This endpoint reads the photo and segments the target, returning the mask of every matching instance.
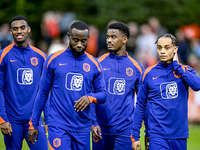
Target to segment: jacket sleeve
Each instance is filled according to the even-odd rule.
[[[147,82],[145,79],[142,83],[142,78],[143,74],[140,79],[140,83],[137,99],[136,106],[133,116],[134,123],[133,121],[132,137],[135,138],[131,141],[138,141],[140,137],[139,134],[140,136],[140,130],[142,122],[143,119],[144,121],[145,111],[146,111],[147,99],[148,87]]]
[[[107,94],[106,96],[106,94],[105,83],[103,74],[101,65],[99,64],[101,72],[96,73],[94,77],[93,84],[94,92],[89,93],[86,95],[90,98],[88,99],[93,99],[92,101],[95,103],[99,103],[101,104],[105,103],[106,99]]]
[[[49,92],[52,84],[53,76],[53,72],[51,68],[50,69],[50,65],[47,69],[47,65],[48,61],[49,60],[45,61],[41,78],[40,83],[39,90],[37,94],[31,117],[32,126],[30,126],[30,130],[32,127],[32,129],[36,129],[39,127],[37,127],[39,123],[39,120],[41,113],[45,106],[46,102],[48,98]]]
[[[5,69],[3,65],[2,65],[3,63],[3,61],[0,65],[0,124],[7,122],[9,122],[8,118],[7,118],[5,105],[4,90],[4,84],[5,72],[4,68]]]
[[[196,74],[194,70],[189,66],[184,66],[180,64],[179,65],[177,61],[175,61],[173,62],[174,70],[178,73],[180,74],[182,78],[187,84],[189,86],[195,91],[196,91],[200,90],[200,79]]]
[[[48,125],[48,118],[49,112],[50,98],[50,93],[48,97],[48,98],[43,111],[44,113],[44,117],[45,125]]]
[[[91,113],[92,125],[93,126],[98,126],[98,124],[96,114],[96,110],[97,104],[96,106],[93,102],[91,105],[90,103],[91,110],[90,108]]]

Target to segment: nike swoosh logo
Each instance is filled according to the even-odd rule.
[[[14,60],[10,59],[10,62],[14,62],[18,60]]]
[[[67,63],[59,63],[59,66],[67,65]]]
[[[110,70],[110,68],[103,68],[103,70]]]
[[[158,76],[156,77],[151,78],[154,80],[160,77],[161,76]]]

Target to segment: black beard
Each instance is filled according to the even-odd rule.
[[[119,51],[117,50],[107,50],[110,52],[114,54],[115,54]]]
[[[84,49],[80,52],[78,52],[74,49],[73,48],[69,43],[69,47],[71,51],[72,51],[75,56],[79,56],[83,54],[85,52],[86,48]]]

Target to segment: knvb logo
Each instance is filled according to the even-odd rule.
[[[129,77],[133,75],[133,69],[131,68],[126,68],[126,73]]]
[[[82,89],[83,81],[83,75],[79,73],[69,73],[66,75],[66,79],[65,86],[68,90],[79,91]]]
[[[33,57],[29,60],[31,60],[31,64],[34,66],[38,65],[38,58],[34,57]]]
[[[57,148],[61,145],[61,139],[57,138],[56,137],[53,141],[53,146]]]
[[[88,63],[84,63],[83,65],[83,69],[85,72],[89,72],[90,70],[90,65]]]
[[[110,94],[119,95],[123,95],[125,92],[125,83],[126,85],[125,79],[121,78],[119,78],[111,77],[109,80],[108,86],[108,90]]]
[[[21,85],[29,85],[33,83],[33,70],[30,68],[19,68],[17,71],[17,82]]]

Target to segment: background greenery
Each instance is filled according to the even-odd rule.
[[[190,125],[189,128],[190,128],[189,131],[189,136],[190,134],[188,141],[188,150],[199,150],[200,148],[200,125]],[[4,142],[3,141],[3,136],[1,132],[0,135],[0,150],[5,150]],[[144,150],[144,128],[142,128],[141,131],[141,138],[142,150]],[[23,142],[23,146],[22,150],[29,150],[29,149],[25,141]]]
[[[167,27],[172,34],[180,25],[194,23],[200,24],[200,0],[137,0],[69,0],[58,0],[54,1],[46,0],[0,0],[0,24],[9,22],[13,16],[18,15],[23,15],[27,17],[32,28],[34,32],[32,32],[34,41],[39,41],[41,37],[40,30],[40,24],[42,19],[42,15],[47,11],[52,10],[54,11],[69,12],[71,11],[76,13],[77,19],[90,23],[95,24],[100,30],[104,30],[108,22],[113,19],[121,21],[126,23],[130,21],[134,21],[140,24],[145,23],[150,16],[155,16],[160,20],[161,24]]]
[[[102,31],[105,29],[108,22],[113,19],[124,22],[134,21],[140,24],[146,23],[148,18],[152,16],[157,17],[163,26],[167,27],[168,31],[173,34],[178,27],[182,25],[194,23],[200,24],[200,0],[135,0],[58,0],[54,1],[48,0],[0,0],[0,25],[4,23],[9,23],[12,17],[16,15],[23,15],[27,17],[30,25],[32,29],[32,36],[33,40],[37,42],[42,39],[41,35],[40,26],[43,14],[50,10],[64,12],[75,12],[77,17],[76,18],[90,24],[90,23],[95,25]],[[200,149],[200,125],[190,125],[190,137],[188,140],[188,150],[195,150]],[[5,148],[3,140],[3,136],[0,132],[0,150],[4,150]],[[27,146],[25,143],[23,150],[28,150]],[[143,143],[143,134],[141,140]]]

